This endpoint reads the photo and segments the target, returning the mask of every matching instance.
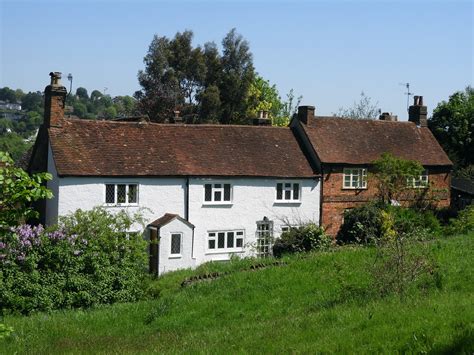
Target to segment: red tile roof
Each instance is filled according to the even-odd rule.
[[[290,129],[274,127],[222,125],[183,125],[125,122],[94,121],[75,119],[64,120],[62,127],[51,127],[48,131],[58,175],[63,176],[244,176],[267,177],[313,177],[314,173]]]
[[[317,117],[310,121],[308,125],[302,124],[307,135],[322,163],[368,164],[380,157],[382,153],[389,152],[398,157],[411,160],[416,160],[426,166],[448,166],[453,164],[434,137],[429,129],[425,127],[417,127],[413,122],[399,122],[375,120],[364,120],[346,119],[334,117]]]
[[[175,214],[166,213],[161,217],[154,221],[148,225],[153,227],[160,228],[171,222],[172,220],[177,219],[189,226],[190,228],[194,228],[195,226],[181,217],[179,215]]]

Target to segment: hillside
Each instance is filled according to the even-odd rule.
[[[156,352],[257,353],[320,352],[367,353],[420,352],[453,353],[474,350],[473,332],[474,324],[474,264],[474,234],[433,242],[432,246],[438,258],[441,278],[438,287],[416,290],[403,300],[396,296],[381,298],[373,295],[367,270],[374,257],[374,250],[366,248],[342,248],[334,252],[318,253],[284,259],[284,264],[254,269],[248,267],[256,261],[239,261],[224,265],[206,265],[195,271],[183,271],[166,275],[153,285],[156,300],[102,307],[91,310],[77,310],[34,315],[29,317],[8,316],[2,322],[14,328],[14,335],[0,342],[0,353],[83,353],[100,352],[141,353]],[[213,281],[200,281],[184,287],[179,286],[186,277],[215,270],[226,270],[231,272]]]

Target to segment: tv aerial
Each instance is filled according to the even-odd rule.
[[[406,95],[407,95],[407,113],[409,110],[409,106],[410,96],[411,96],[415,95],[411,92],[410,91],[410,83],[406,82],[408,83],[399,83],[399,85],[405,86],[407,90],[408,91],[403,94]]]

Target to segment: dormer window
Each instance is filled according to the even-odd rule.
[[[232,188],[231,184],[227,183],[214,183],[210,184],[204,184],[204,202],[207,204],[227,204],[231,203],[232,199]]]
[[[367,189],[367,168],[344,168],[343,173],[343,189]]]

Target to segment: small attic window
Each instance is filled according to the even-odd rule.
[[[214,183],[210,184],[204,184],[204,204],[226,204],[231,203],[232,197],[232,188],[231,184],[225,183]]]

